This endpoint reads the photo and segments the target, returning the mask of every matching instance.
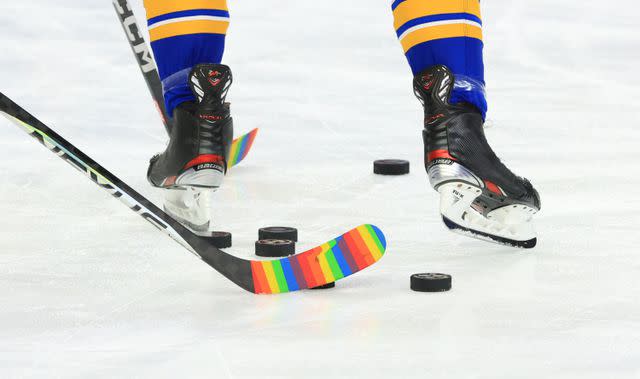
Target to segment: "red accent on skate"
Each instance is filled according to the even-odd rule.
[[[221,74],[220,73],[220,72],[216,70],[217,71],[210,71],[208,75],[209,77],[209,79],[208,80],[211,85],[215,87],[216,86],[221,82],[221,79],[217,78],[213,78]]]
[[[184,166],[185,170],[198,165],[200,164],[209,163],[222,163],[224,160],[224,158],[218,155],[210,154],[202,154],[204,155],[200,155],[189,162]]]
[[[449,150],[436,150],[429,152],[428,157],[428,162],[429,162],[435,159],[441,158],[450,159],[455,161],[456,159],[451,156],[448,151]]]
[[[422,77],[422,78],[425,83],[423,83],[423,88],[428,91],[432,87],[435,82],[432,74],[429,74]]]
[[[426,122],[427,125],[429,125],[441,118],[445,117],[445,115],[441,113],[430,117]]]
[[[219,115],[201,114],[200,113],[199,118],[206,120],[215,121],[217,121],[221,120],[225,117]]]
[[[485,180],[485,184],[488,190],[492,192],[501,196],[503,196],[503,194],[499,187],[500,186],[498,186],[492,182]]]

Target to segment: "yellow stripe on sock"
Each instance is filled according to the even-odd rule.
[[[441,14],[458,13],[468,13],[476,16],[481,17],[479,0],[408,0],[399,4],[397,8],[393,11],[394,17],[394,26],[396,30],[409,21],[421,17]]]
[[[147,19],[149,19],[170,13],[188,10],[203,9],[223,10],[228,11],[227,0],[143,0],[147,15]]]
[[[406,35],[401,41],[401,43],[405,53],[413,47],[421,43],[439,39],[461,37],[468,37],[482,40],[482,29],[474,25],[462,24],[449,24],[429,27],[418,29]]]
[[[162,39],[181,35],[196,34],[226,34],[229,25],[228,21],[195,20],[194,20],[190,21],[186,21],[170,23],[153,28],[149,30],[150,36],[152,42]]]

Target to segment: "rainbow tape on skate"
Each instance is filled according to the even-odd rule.
[[[384,254],[386,247],[386,240],[381,230],[372,225],[362,225],[339,237],[309,251],[283,259],[268,261],[255,261],[251,263],[255,293],[262,294],[282,293],[320,286],[339,280],[363,269],[377,262]]]
[[[250,150],[253,144],[258,132],[258,127],[250,132],[234,140],[231,147],[229,158],[228,167],[232,167],[236,165],[242,161],[246,157]]]

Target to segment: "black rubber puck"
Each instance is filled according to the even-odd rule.
[[[376,160],[374,163],[374,173],[380,175],[404,175],[410,173],[410,162],[405,160],[391,159],[385,159],[381,160]]]
[[[452,287],[452,278],[450,275],[437,273],[423,273],[419,274],[415,274],[411,276],[410,286],[412,290],[420,292],[442,292],[449,291]]]
[[[276,227],[267,227],[259,229],[259,240],[274,239],[288,240],[298,242],[298,231],[296,228],[275,226]]]
[[[220,249],[232,247],[232,234],[227,232],[213,231],[210,236],[205,238],[210,240],[212,245]]]
[[[335,282],[330,282],[332,283],[325,284],[325,285],[312,288],[310,289],[312,290],[316,290],[327,289],[334,288],[336,286]]]
[[[290,240],[276,239],[265,239],[256,241],[255,246],[255,251],[257,256],[274,258],[279,257],[286,257],[295,254],[295,242]]]

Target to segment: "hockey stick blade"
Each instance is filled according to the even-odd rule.
[[[361,225],[326,243],[308,251],[284,259],[269,261],[254,261],[241,259],[212,246],[206,238],[197,236],[77,148],[0,92],[0,112],[51,151],[83,173],[99,186],[121,201],[129,208],[172,238],[234,283],[247,291],[258,294],[285,293],[324,285],[354,274],[375,263],[382,257],[386,249],[386,240],[381,230],[372,225]]]

